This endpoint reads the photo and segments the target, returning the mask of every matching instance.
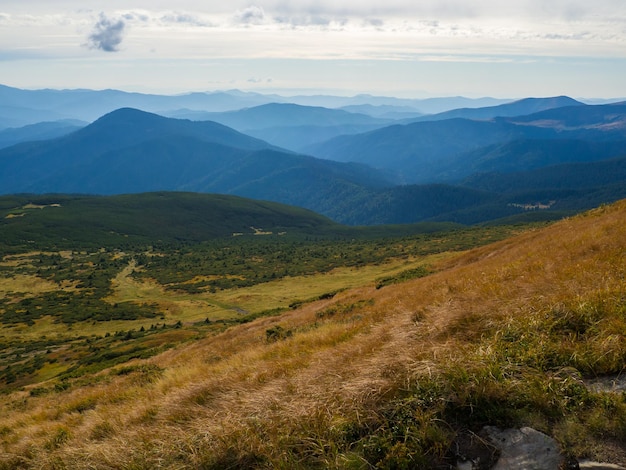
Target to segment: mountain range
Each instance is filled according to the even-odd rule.
[[[410,119],[405,122],[408,122],[443,120],[457,118],[480,120],[488,120],[497,117],[510,117],[527,115],[551,109],[559,108],[563,107],[584,105],[585,104],[566,96],[559,96],[548,98],[527,98],[507,103],[491,106],[487,106],[475,108],[460,108],[420,117],[416,119]]]
[[[19,127],[40,122],[73,119],[91,122],[103,115],[120,108],[131,107],[165,115],[180,110],[220,112],[233,111],[273,103],[290,103],[314,107],[337,108],[355,106],[363,106],[360,113],[376,115],[380,106],[389,106],[413,116],[426,113],[431,114],[461,107],[481,107],[505,103],[511,101],[506,99],[451,97],[420,99],[406,99],[365,95],[358,95],[350,97],[325,95],[299,96],[282,96],[275,94],[262,94],[236,90],[188,93],[177,95],[160,95],[112,90],[96,90],[80,89],[58,90],[53,89],[27,90],[0,85],[0,129]]]
[[[311,145],[328,140],[339,135],[356,134],[380,128],[392,124],[395,120],[382,118],[340,109],[333,109],[316,106],[305,106],[289,103],[271,103],[250,108],[220,113],[183,110],[167,114],[168,116],[196,120],[208,120],[217,122],[233,128],[243,133],[256,137],[281,147],[295,151],[301,151]]]
[[[0,148],[5,148],[19,143],[33,141],[54,139],[71,133],[87,125],[89,123],[75,120],[57,120],[59,121],[43,122],[32,124],[17,128],[12,128],[0,130]]]
[[[525,116],[502,117],[486,120],[455,118],[443,120],[417,122],[405,125],[395,125],[352,136],[340,136],[323,143],[311,146],[307,149],[309,153],[318,157],[339,161],[352,161],[395,172],[401,180],[410,183],[452,182],[472,173],[476,160],[476,156],[486,154],[485,148],[492,150],[494,145],[501,145],[523,140],[575,140],[593,142],[617,142],[626,140],[626,105],[620,103],[607,105],[577,105],[547,110]],[[614,146],[606,149],[609,154],[600,156],[595,151],[596,159],[614,157]]]
[[[221,113],[179,108],[175,115],[186,116],[194,120],[172,118],[132,108],[116,109],[80,129],[77,122],[46,123],[0,132],[8,147],[0,150],[0,193],[64,193],[113,194],[165,191],[211,192],[274,201],[307,208],[343,223],[355,225],[410,223],[428,220],[474,223],[514,216],[528,217],[530,208],[535,217],[558,216],[626,196],[622,167],[626,153],[626,104],[587,105],[566,97],[531,99],[475,109],[462,109],[407,123],[361,113],[290,103],[271,103]],[[388,106],[375,102],[360,109]],[[325,136],[343,134],[320,142]],[[31,140],[11,145],[11,141]]]

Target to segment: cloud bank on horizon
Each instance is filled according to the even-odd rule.
[[[0,76],[14,86],[109,87],[179,91],[232,88],[256,83],[260,88],[362,91],[395,93],[523,95],[561,93],[584,95],[626,96],[619,79],[626,71],[626,3],[622,0],[597,0],[593,2],[577,0],[520,0],[514,3],[497,0],[388,0],[384,2],[368,0],[286,0],[211,2],[196,0],[110,0],[102,11],[102,3],[88,0],[5,0],[0,6]]]

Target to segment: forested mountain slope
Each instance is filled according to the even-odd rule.
[[[397,173],[408,183],[442,182],[469,175],[476,170],[476,163],[485,154],[489,154],[495,146],[506,145],[516,141],[539,141],[623,142],[626,138],[626,106],[621,104],[590,106],[568,106],[517,117],[498,117],[488,120],[474,120],[457,118],[430,122],[417,122],[405,125],[396,125],[353,136],[340,136],[307,149],[312,155],[333,160],[358,162]],[[615,149],[605,148],[609,152],[600,158],[616,157]],[[492,171],[500,171],[496,161],[492,161]],[[512,164],[508,161],[501,161],[505,168]],[[543,166],[554,163],[548,159]],[[600,157],[592,152],[592,158],[596,159]],[[513,154],[510,159],[515,159],[518,154]]]

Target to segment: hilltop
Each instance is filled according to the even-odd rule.
[[[413,266],[427,266],[416,279],[386,283],[368,283],[297,305],[289,310],[221,330],[193,330],[181,346],[122,366],[83,372],[3,395],[0,425],[4,453],[0,458],[5,468],[269,468],[446,468],[457,460],[464,440],[476,435],[483,426],[531,426],[555,437],[568,459],[594,458],[626,465],[626,408],[622,394],[593,388],[590,379],[611,378],[622,372],[626,359],[624,305],[626,290],[626,201],[620,202],[463,253],[414,260]],[[74,346],[98,349],[100,339],[91,337]],[[71,351],[54,348],[59,358]],[[185,325],[170,337],[184,336]]]
[[[234,233],[245,235],[255,235],[255,228],[271,234],[285,233],[298,236],[333,233],[341,230],[341,226],[324,217],[307,210],[277,203],[247,199],[235,196],[191,193],[158,192],[133,195],[122,195],[109,197],[57,195],[21,195],[0,197],[0,230],[3,236],[1,246],[3,250],[19,250],[27,242],[32,247],[47,249],[115,247],[163,242],[198,242],[219,238],[232,237]]]

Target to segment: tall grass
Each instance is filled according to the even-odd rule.
[[[0,468],[144,469],[305,468],[443,468],[455,461],[455,450],[463,437],[478,434],[483,425],[510,426],[530,425],[555,437],[568,455],[626,463],[626,401],[623,394],[593,391],[584,380],[623,372],[626,354],[626,203],[621,203],[455,257],[439,259],[430,276],[376,289],[375,285],[347,290],[275,316],[239,325],[153,357],[85,377],[71,379],[41,395],[20,391],[0,397]],[[268,341],[268,331],[290,331]]]

